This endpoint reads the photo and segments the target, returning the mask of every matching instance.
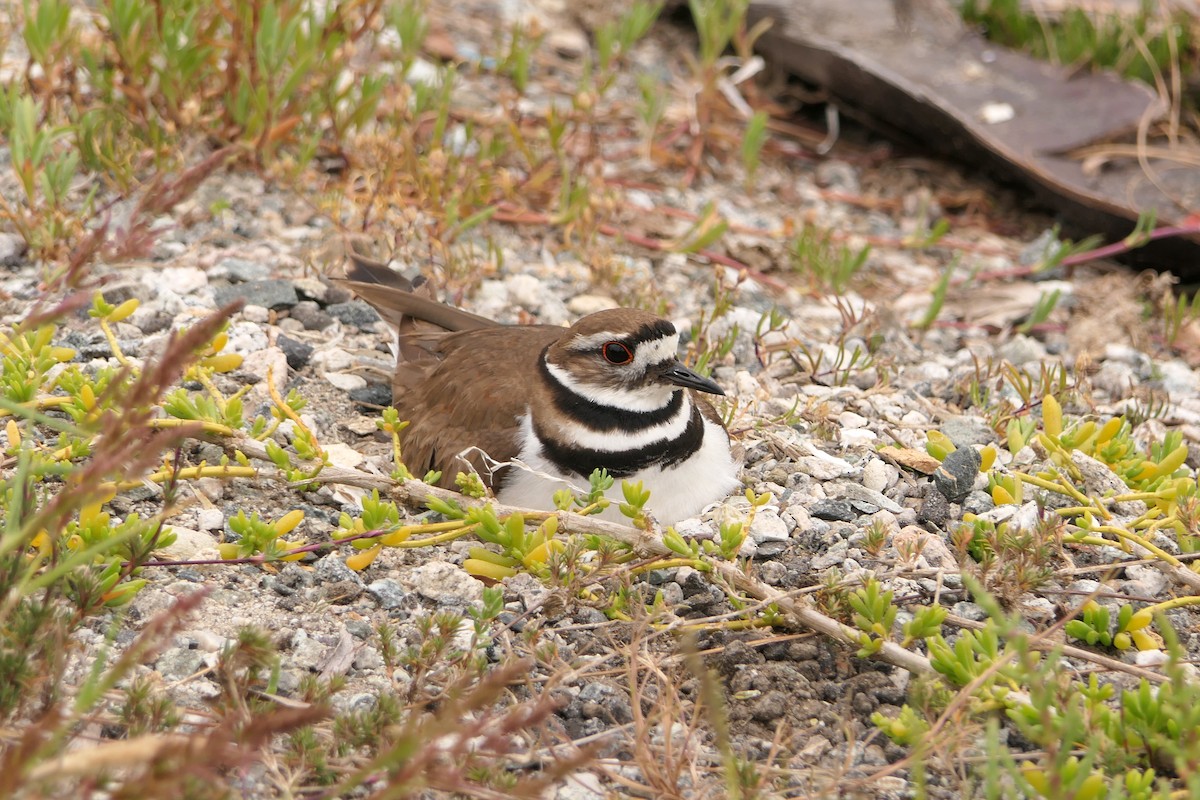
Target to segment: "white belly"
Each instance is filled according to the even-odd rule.
[[[698,514],[709,504],[724,498],[739,485],[739,465],[733,460],[726,431],[705,417],[702,447],[686,460],[669,468],[650,467],[624,479],[635,482],[640,480],[651,495],[645,508],[662,524],[669,525]],[[553,493],[570,485],[577,493],[585,494],[588,486],[577,476],[567,476],[540,454],[528,415],[521,418],[522,450],[519,458],[529,469],[513,466],[498,497],[503,504],[536,509],[553,509]],[[619,503],[624,502],[620,479],[605,495],[613,502],[600,516],[610,521],[629,521],[620,513]]]

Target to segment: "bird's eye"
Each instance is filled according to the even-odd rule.
[[[633,355],[629,347],[621,342],[612,341],[603,345],[601,352],[606,361],[615,365],[622,365],[627,364],[633,359]]]

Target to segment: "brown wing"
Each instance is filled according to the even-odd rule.
[[[402,456],[407,467],[419,478],[432,469],[443,471],[441,485],[452,489],[456,474],[466,468],[458,454],[475,446],[495,461],[506,461],[518,456],[520,446],[517,419],[525,413],[531,380],[536,380],[538,359],[546,346],[562,334],[562,329],[550,326],[507,326],[438,302],[428,283],[420,278],[412,282],[383,265],[351,252],[345,279],[336,279],[378,310],[383,317],[398,329],[398,357],[393,383],[393,403],[402,419],[412,423],[402,435]],[[494,482],[483,458],[476,454],[466,457],[489,485]]]
[[[394,403],[403,418],[412,423],[402,436],[403,457],[407,466],[418,478],[432,468],[443,471],[441,486],[453,487],[455,474],[466,469],[457,455],[473,446],[485,451],[492,460],[504,462],[518,456],[520,447],[518,421],[525,412],[531,395],[530,384],[537,379],[537,362],[544,348],[561,335],[563,329],[550,326],[506,326],[498,330],[475,330],[443,335],[435,350],[440,361],[425,373],[424,380],[414,386],[394,386]],[[483,459],[476,454],[467,458],[489,485],[494,483]]]

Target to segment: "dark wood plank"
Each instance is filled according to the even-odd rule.
[[[1138,123],[1159,117],[1163,110],[1150,88],[1109,74],[1068,71],[987,42],[951,18],[934,14],[921,3],[903,31],[891,0],[789,0],[785,4],[753,3],[750,10],[751,23],[768,16],[776,21],[757,47],[765,57],[808,82],[822,86],[838,101],[905,132],[935,149],[1024,180],[1046,203],[1059,210],[1075,236],[1098,232],[1113,241],[1128,234],[1140,211],[1156,208],[1159,224],[1182,224],[1189,213],[1200,211],[1200,170],[1153,158],[1148,160],[1159,187],[1132,157],[1089,170],[1075,152],[1083,146],[1108,142],[1133,142]],[[1183,275],[1200,276],[1200,234],[1187,239],[1164,240],[1137,253],[1140,259]],[[984,109],[1008,106],[1011,119],[987,122]]]

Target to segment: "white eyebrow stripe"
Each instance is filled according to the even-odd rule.
[[[620,334],[612,331],[603,331],[593,334],[574,338],[566,345],[566,349],[577,352],[587,352],[598,349],[608,341],[621,340],[624,334]]]
[[[676,359],[678,354],[679,333],[669,335],[639,343],[633,346],[634,358],[630,364],[622,366],[644,372],[647,367]],[[566,347],[573,352],[589,352],[597,350],[605,344],[611,341],[623,342],[622,335],[611,331],[604,331],[574,339]]]

